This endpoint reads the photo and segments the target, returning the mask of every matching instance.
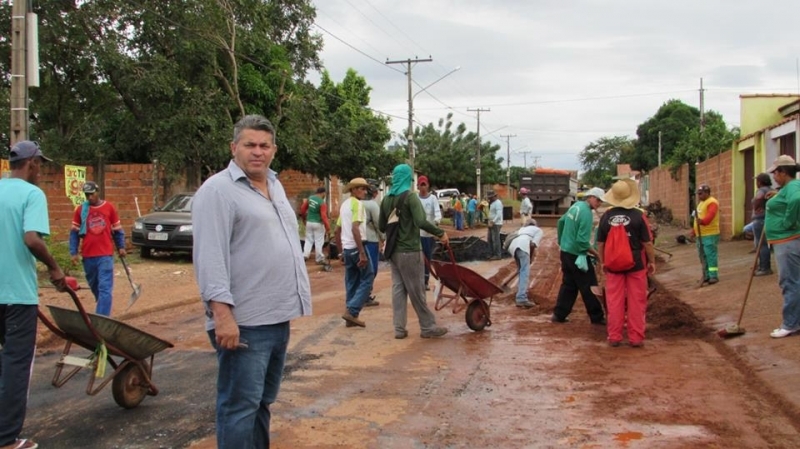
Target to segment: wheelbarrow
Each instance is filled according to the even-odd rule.
[[[173,344],[124,323],[105,316],[87,313],[75,292],[68,288],[68,292],[76,306],[77,310],[48,305],[52,321],[39,309],[38,317],[48,329],[66,341],[62,354],[56,364],[56,370],[51,384],[58,388],[62,386],[84,368],[91,370],[86,391],[88,395],[95,395],[112,381],[113,398],[117,404],[127,409],[134,408],[139,405],[146,395],[156,396],[159,391],[152,381],[152,368],[155,354],[173,346]],[[81,357],[69,355],[74,344],[92,352],[89,356]],[[106,365],[114,371],[106,376]],[[99,385],[95,386],[95,380],[99,380]]]
[[[466,322],[469,328],[475,331],[480,331],[491,325],[490,314],[490,306],[495,295],[503,293],[503,289],[472,270],[456,263],[452,249],[448,245],[447,250],[451,261],[442,261],[436,260],[426,261],[430,266],[431,274],[436,280],[433,292],[435,300],[435,310],[440,310],[452,304],[452,313],[458,313],[466,307]],[[454,293],[445,293],[444,287]]]

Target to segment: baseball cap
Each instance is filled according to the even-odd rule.
[[[427,177],[423,175],[421,176],[419,176],[418,179],[417,184],[419,185],[424,184],[429,185],[429,181]]]
[[[788,155],[780,155],[774,162],[771,167],[767,171],[772,174],[777,168],[783,166],[796,167],[797,165],[796,161],[792,157]]]
[[[585,197],[593,196],[601,200],[602,200],[605,194],[605,192],[602,188],[596,187],[594,187],[590,189],[585,193]]]
[[[98,188],[98,186],[95,182],[91,181],[88,181],[84,183],[82,187],[82,191],[85,193],[93,193],[97,192]]]
[[[13,162],[40,156],[44,161],[53,161],[45,156],[44,156],[39,146],[38,142],[25,140],[17,142],[11,149],[9,158],[9,162]]]

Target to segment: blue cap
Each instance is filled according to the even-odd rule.
[[[40,157],[46,161],[53,161],[45,156],[44,156],[39,146],[38,142],[25,140],[18,142],[11,148],[9,159],[9,162],[13,162],[36,157]]]

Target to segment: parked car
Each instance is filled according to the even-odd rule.
[[[163,207],[156,208],[154,212],[140,217],[135,220],[131,235],[132,244],[140,247],[141,257],[147,258],[151,257],[152,250],[175,251],[191,251],[193,244],[191,213],[191,207],[194,193],[182,193],[174,196],[167,201]]]
[[[459,190],[455,188],[446,188],[444,189],[440,189],[435,191],[435,193],[440,205],[440,209],[442,210],[443,214],[449,210],[451,206],[451,201],[452,197],[456,196],[456,197],[460,196]]]

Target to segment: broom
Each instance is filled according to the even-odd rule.
[[[759,239],[759,240],[755,254],[754,261],[749,278],[738,319],[736,324],[733,324],[717,331],[717,335],[721,338],[730,338],[742,335],[747,331],[741,326],[741,323],[755,272],[757,268],[759,259],[760,249],[764,243],[765,235],[765,226]]]

